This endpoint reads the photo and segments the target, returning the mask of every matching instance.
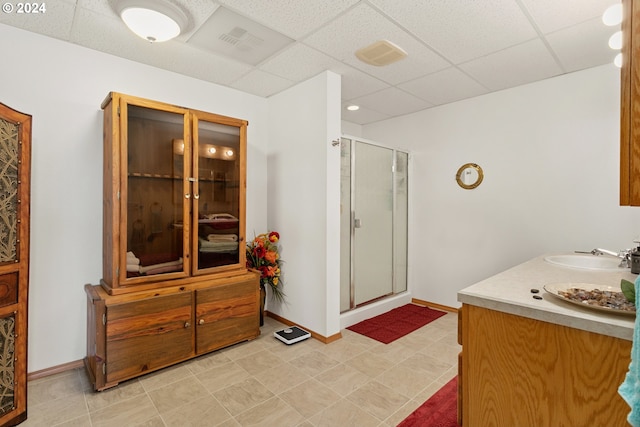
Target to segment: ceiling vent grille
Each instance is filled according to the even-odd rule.
[[[376,66],[385,66],[402,59],[407,56],[407,52],[398,46],[387,40],[381,40],[359,50],[356,53],[357,58],[368,64]]]
[[[255,65],[292,43],[293,40],[243,16],[235,13],[220,6],[214,13],[198,30],[188,41],[187,43],[202,49],[238,60],[246,64]]]

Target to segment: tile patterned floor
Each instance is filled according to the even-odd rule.
[[[84,371],[78,369],[31,381],[28,385],[28,419],[21,426],[109,427],[138,426],[152,427],[219,426],[317,427],[324,426],[394,427],[457,374],[457,358],[460,348],[457,342],[457,314],[449,313],[426,326],[390,344],[386,345],[347,330],[342,330],[343,338],[328,345],[312,339],[288,346],[273,338],[273,332],[285,328],[282,324],[268,317],[260,337],[124,383],[100,393],[93,392]]]

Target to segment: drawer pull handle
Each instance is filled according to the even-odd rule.
[[[200,325],[202,325],[206,322],[205,321],[204,319],[200,319],[199,322]]]
[[[190,323],[189,322],[185,322],[184,324],[184,328],[188,328],[190,327]]]

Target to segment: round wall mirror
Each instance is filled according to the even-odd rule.
[[[460,187],[467,189],[473,189],[480,185],[483,179],[483,172],[482,168],[478,165],[474,163],[467,163],[460,167],[457,172],[456,176],[456,180]]]

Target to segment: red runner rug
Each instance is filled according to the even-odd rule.
[[[347,329],[376,340],[383,343],[388,344],[446,314],[447,313],[435,310],[425,307],[412,304],[408,304],[391,310],[390,311],[358,323],[347,328]]]
[[[440,389],[430,398],[400,423],[397,427],[460,427],[457,423],[457,375]]]

